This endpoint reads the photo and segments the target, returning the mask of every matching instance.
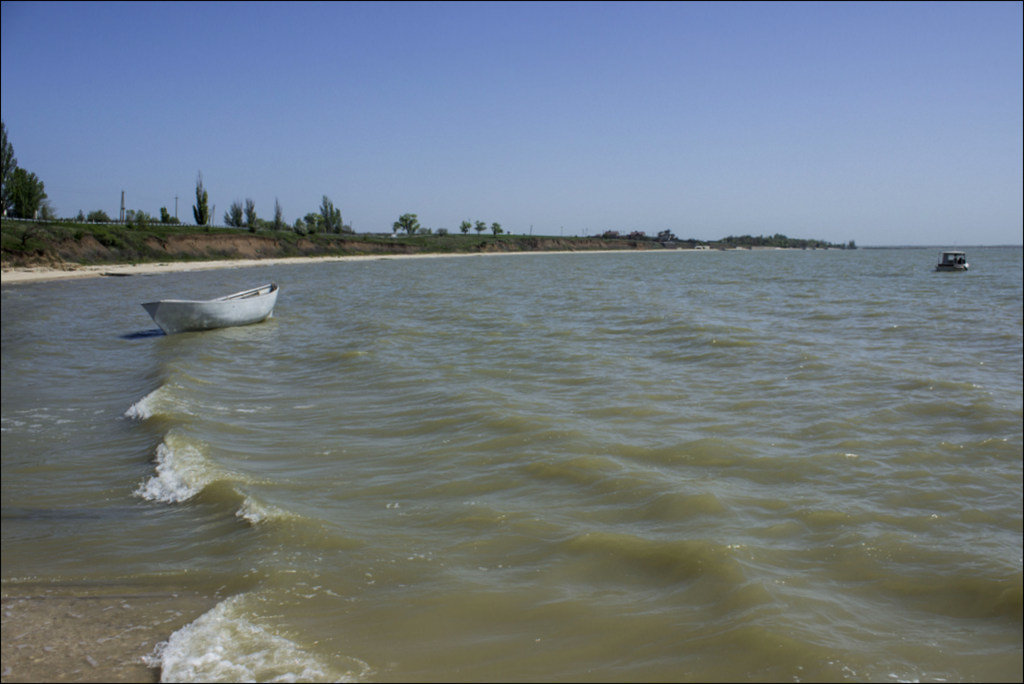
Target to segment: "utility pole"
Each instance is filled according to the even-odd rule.
[[[122,224],[125,220],[125,192],[123,189],[121,193],[121,198],[120,217],[119,219]]]
[[[176,221],[178,218],[178,197],[176,194],[175,199],[175,216],[174,214]]]

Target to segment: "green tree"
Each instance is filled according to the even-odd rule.
[[[320,232],[321,231],[323,216],[318,213],[307,213],[303,218],[308,233]]]
[[[258,228],[258,220],[255,208],[254,200],[247,198],[245,201],[245,223],[250,232],[256,232]]]
[[[477,231],[478,235],[484,231],[487,227],[485,222],[477,220],[475,223],[474,229]]]
[[[160,207],[160,222],[163,224],[178,224],[181,222],[175,217],[170,215],[166,207]]]
[[[235,199],[230,206],[228,211],[224,214],[224,222],[226,226],[239,228],[243,226],[243,207],[241,202]]]
[[[44,184],[36,175],[17,166],[12,172],[9,190],[10,194],[10,200],[14,216],[21,218],[36,218],[36,213],[47,198],[45,191]]]
[[[494,221],[491,226],[492,234],[495,236],[502,234],[503,230],[500,224]]]
[[[12,144],[8,140],[6,126],[0,120],[0,213],[5,215],[13,204],[11,193],[11,184],[13,172],[17,167],[17,160],[14,156]]]
[[[126,213],[126,222],[129,227],[139,229],[145,229],[149,224],[153,222],[153,217],[146,212],[141,210],[128,210]]]
[[[277,197],[275,199],[273,226],[273,230],[278,231],[282,230],[284,226],[282,209]]]
[[[340,209],[335,208],[332,201],[326,195],[322,197],[322,202],[320,210],[321,222],[321,226],[324,232],[333,233],[341,233],[343,229],[342,219]]]
[[[211,218],[211,214],[208,203],[208,194],[203,185],[202,176],[201,171],[198,175],[196,189],[196,205],[193,205],[193,211],[196,224],[200,226],[205,226],[209,224]]]
[[[472,227],[472,223],[468,220],[462,222],[460,226],[460,231],[464,234],[468,234]]]
[[[393,230],[397,231],[401,230],[405,230],[410,236],[415,234],[420,228],[420,225],[418,221],[417,214],[405,213],[393,225]]]
[[[100,210],[91,211],[86,217],[86,220],[90,222],[104,222],[108,223],[112,221],[110,218],[104,211]]]

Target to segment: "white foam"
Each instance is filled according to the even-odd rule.
[[[260,502],[247,495],[242,504],[234,515],[247,521],[252,525],[256,525],[269,520],[281,520],[295,517],[294,515],[276,506]]]
[[[145,659],[148,666],[161,668],[161,681],[170,682],[235,682],[246,681],[269,682],[354,682],[367,677],[372,671],[366,663],[353,658],[344,659],[351,669],[343,671],[332,668],[301,648],[298,644],[261,626],[244,608],[245,594],[225,600],[190,624],[172,634],[169,640],[158,644],[153,654]]]
[[[134,495],[149,500],[172,503],[186,501],[200,492],[212,479],[209,464],[200,450],[193,445],[174,439],[169,434],[164,443],[157,446],[155,475],[143,483],[134,491]]]
[[[163,387],[161,386],[143,397],[131,405],[123,415],[129,419],[143,420],[150,418],[156,411],[157,401]]]
[[[159,414],[178,414],[188,416],[194,415],[194,408],[183,398],[187,393],[180,392],[180,386],[172,384],[165,384],[141,398],[129,407],[123,415],[130,419],[145,420]]]

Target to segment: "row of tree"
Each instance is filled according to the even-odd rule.
[[[419,223],[417,214],[407,213],[401,216],[393,225],[393,232],[405,231],[408,235],[423,234],[433,234],[432,229],[422,227]],[[462,222],[460,226],[460,231],[464,234],[468,234],[471,229],[475,229],[479,234],[488,229],[486,222],[480,220],[473,222],[467,220]],[[495,236],[502,234],[504,231],[499,223],[494,222],[490,225],[490,229]],[[447,235],[449,231],[445,228],[437,228],[437,234],[442,235]]]
[[[253,233],[263,229],[279,231],[286,229],[287,225],[283,219],[283,211],[279,201],[275,198],[273,220],[261,219],[257,214],[254,200],[246,197],[244,204],[238,200],[234,201],[224,215],[223,220],[226,227],[247,228]],[[318,212],[311,212],[296,220],[291,227],[296,233],[303,234],[320,232],[327,233],[353,233],[351,226],[343,223],[340,211],[325,194]],[[196,225],[203,226],[210,225],[214,211],[210,208],[208,191],[204,188],[201,171],[197,177],[196,190],[196,203],[192,208]]]
[[[730,247],[771,247],[797,249],[822,249],[826,248],[855,249],[855,243],[851,240],[847,245],[830,243],[824,240],[791,238],[779,233],[769,237],[744,235],[740,236],[728,236],[719,242]]]
[[[460,231],[464,234],[468,234],[471,228],[476,231],[478,235],[488,228],[487,227],[486,222],[478,220],[472,223],[469,221],[463,221],[460,226]],[[502,234],[504,232],[500,224],[494,221],[489,228],[495,236]]]
[[[5,217],[56,219],[46,194],[44,184],[36,175],[19,166],[7,134],[6,125],[0,120],[0,207]],[[235,200],[224,214],[223,221],[228,227],[245,228],[253,232],[263,229],[279,231],[286,229],[280,202],[275,198],[273,219],[268,221],[258,217],[253,199],[247,197],[244,202]],[[352,233],[352,226],[344,224],[340,211],[325,194],[318,212],[309,212],[290,227],[297,233]],[[772,237],[743,235],[724,238],[718,244],[731,247],[833,248],[856,249],[854,241],[841,245],[818,240],[795,239],[776,233]],[[192,207],[195,224],[209,227],[214,217],[200,171],[195,185],[196,204]],[[633,231],[624,236],[611,229],[600,236],[607,239],[656,240],[663,243],[680,241],[668,230],[660,231],[655,238],[649,238],[643,231]],[[394,232],[405,231],[408,235],[427,234],[434,232],[420,225],[417,214],[405,213],[393,225]],[[156,221],[153,217],[141,210],[129,210],[124,218],[127,224],[138,228]],[[462,221],[459,229],[464,235],[474,230],[479,234],[488,229],[486,221]],[[98,210],[86,215],[79,210],[77,221],[112,222],[105,212]],[[170,215],[166,207],[160,207],[160,223],[177,225],[178,219]],[[500,224],[494,221],[489,228],[496,237],[504,232]],[[447,228],[438,228],[438,234],[448,234]],[[691,239],[683,241],[698,245],[703,242]]]
[[[679,240],[670,230],[664,230],[658,233],[656,238],[649,238],[644,231],[633,231],[624,236],[619,231],[609,230],[601,234],[600,237],[606,239],[621,239],[623,238],[631,240],[647,240],[652,239],[661,242],[674,242]]]
[[[14,155],[13,146],[9,141],[5,124],[0,120],[0,185],[0,213],[19,218],[54,218],[52,208],[47,199],[44,184],[36,175],[19,166]]]
[[[822,240],[791,238],[781,234],[776,234],[770,237],[745,235],[741,236],[731,236],[712,242],[698,240],[693,238],[680,240],[670,231],[666,230],[659,232],[655,238],[651,238],[642,231],[633,231],[625,235],[610,229],[599,236],[605,239],[627,239],[636,241],[649,240],[654,240],[658,242],[689,243],[691,247],[700,244],[706,245],[713,244],[734,248],[743,247],[771,247],[797,249],[823,249],[827,248],[856,249],[855,241],[851,240],[846,244],[834,244]]]
[[[19,166],[4,123],[0,120],[0,214],[17,218],[40,219],[57,219],[46,195],[44,183],[34,174]],[[282,230],[286,228],[280,203],[275,199],[274,217],[270,222],[257,217],[254,200],[247,198],[244,205],[239,201],[233,202],[224,216],[224,223],[228,226],[248,229],[253,232],[261,229]],[[352,232],[351,227],[343,223],[340,211],[328,197],[324,195],[319,212],[312,212],[297,220],[292,227],[297,233],[325,232],[332,233]],[[196,204],[192,207],[196,225],[209,226],[213,217],[208,194],[199,173],[196,186]],[[157,220],[142,210],[128,210],[123,218],[126,224],[135,227],[142,227]],[[75,219],[80,222],[113,222],[102,209],[86,213],[79,211]],[[179,220],[170,214],[166,207],[161,207],[159,222],[166,224],[179,224]]]

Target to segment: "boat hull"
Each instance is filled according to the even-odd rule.
[[[248,325],[261,322],[272,316],[278,293],[278,286],[274,284],[212,300],[163,300],[141,304],[157,325],[167,334]]]

